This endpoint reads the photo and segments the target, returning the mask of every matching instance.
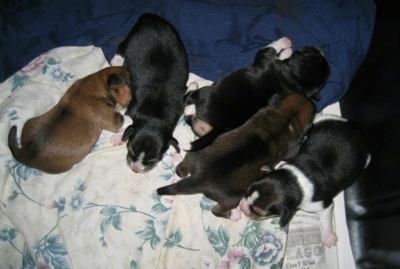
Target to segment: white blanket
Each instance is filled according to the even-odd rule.
[[[176,181],[175,166],[184,158],[171,147],[157,167],[146,174],[134,174],[126,164],[126,145],[114,146],[109,142],[113,133],[104,131],[90,154],[68,172],[56,175],[50,175],[17,163],[13,158],[7,144],[8,131],[12,125],[18,125],[20,131],[25,121],[50,109],[75,80],[108,66],[102,51],[94,47],[61,47],[48,52],[40,56],[0,85],[0,268],[169,268],[173,269],[192,268],[282,268],[285,250],[287,231],[279,227],[276,219],[261,221],[250,221],[243,216],[238,222],[215,217],[210,210],[214,203],[200,194],[187,196],[163,197],[154,194],[155,189]],[[174,134],[181,144],[195,139],[194,133],[181,119]],[[189,82],[197,80],[201,86],[211,83],[191,74]]]

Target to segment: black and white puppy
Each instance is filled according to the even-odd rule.
[[[304,137],[304,133],[312,123],[315,113],[315,108],[311,101],[302,95],[293,92],[280,100],[276,99],[277,103],[261,109],[240,127],[224,133],[215,140],[210,146],[197,151],[187,152],[183,160],[177,167],[177,174],[184,179],[174,184],[157,189],[158,195],[169,195],[203,193],[207,197],[218,203],[212,208],[212,213],[219,217],[230,218],[234,221],[237,217],[232,210],[238,206],[241,199],[246,194],[246,190],[252,181],[257,179],[266,172],[263,168],[274,167],[280,160],[290,158],[296,154]]]
[[[240,210],[246,215],[253,219],[266,218],[280,216],[280,225],[284,226],[288,224],[297,210],[301,210],[318,214],[320,218],[321,242],[328,247],[335,245],[338,240],[332,226],[332,220],[333,200],[336,195],[353,183],[370,162],[370,151],[367,140],[363,132],[356,123],[334,115],[317,115],[305,141],[302,145],[299,152],[293,159],[251,184],[247,191],[246,197],[240,203]]]
[[[187,95],[185,101],[185,119],[192,128],[193,132],[201,138],[181,147],[185,150],[192,151],[201,149],[208,145],[219,135],[224,132],[235,128],[241,125],[261,108],[267,105],[271,97],[275,94],[286,94],[292,92],[298,92],[310,98],[319,99],[319,93],[330,75],[330,68],[328,63],[321,51],[315,47],[307,46],[292,52],[290,39],[284,37],[258,51],[251,66],[237,70],[217,81],[210,86],[203,87],[195,91],[190,91]]]
[[[128,140],[127,146],[128,150],[127,159],[128,164],[134,172],[143,173],[149,171],[160,161],[171,144],[179,152],[178,142],[173,136],[173,132],[180,117],[184,110],[184,96],[187,88],[186,83],[189,75],[187,54],[184,46],[175,28],[163,18],[152,14],[145,14],[140,17],[127,37],[119,46],[118,52],[125,60],[131,76],[132,100],[127,110],[127,114],[132,118],[133,122],[125,131],[122,137],[122,141]]]

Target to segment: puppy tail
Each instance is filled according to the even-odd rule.
[[[186,151],[197,151],[202,149],[206,147],[212,143],[222,132],[221,131],[217,129],[213,129],[208,133],[203,136],[202,136],[196,140],[186,144],[182,145],[181,148]]]
[[[189,194],[194,194],[199,193],[201,192],[200,188],[193,178],[189,177],[188,177],[176,183],[163,187],[157,189],[156,191],[158,195],[170,195]]]

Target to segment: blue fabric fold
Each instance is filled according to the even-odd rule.
[[[24,1],[6,1],[1,4],[0,31],[0,81],[3,81],[38,55],[50,49],[61,46],[79,46],[94,45],[102,48],[107,58],[111,59],[114,55],[118,44],[130,30],[140,15],[144,13],[154,13],[164,17],[176,27],[188,51],[191,72],[210,80],[216,80],[232,71],[250,64],[253,60],[256,51],[282,36],[287,36],[292,40],[294,48],[310,45],[318,46],[323,50],[330,63],[332,71],[329,81],[322,92],[322,99],[315,104],[319,110],[339,100],[346,92],[354,74],[364,59],[368,50],[375,18],[375,6],[372,0],[274,0],[194,0],[190,1],[178,0],[165,1],[159,0],[112,0],[78,0]]]

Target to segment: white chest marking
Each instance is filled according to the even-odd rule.
[[[303,172],[296,167],[290,164],[285,164],[281,166],[281,169],[285,169],[290,171],[296,178],[302,192],[303,196],[302,200],[299,205],[299,209],[309,212],[317,212],[323,209],[323,202],[321,201],[313,202],[312,200],[314,193],[314,186],[312,182],[305,176]]]
[[[324,114],[320,113],[316,115],[313,121],[314,124],[327,120],[334,120],[338,121],[347,122],[347,119],[341,117],[337,115],[331,114]]]

